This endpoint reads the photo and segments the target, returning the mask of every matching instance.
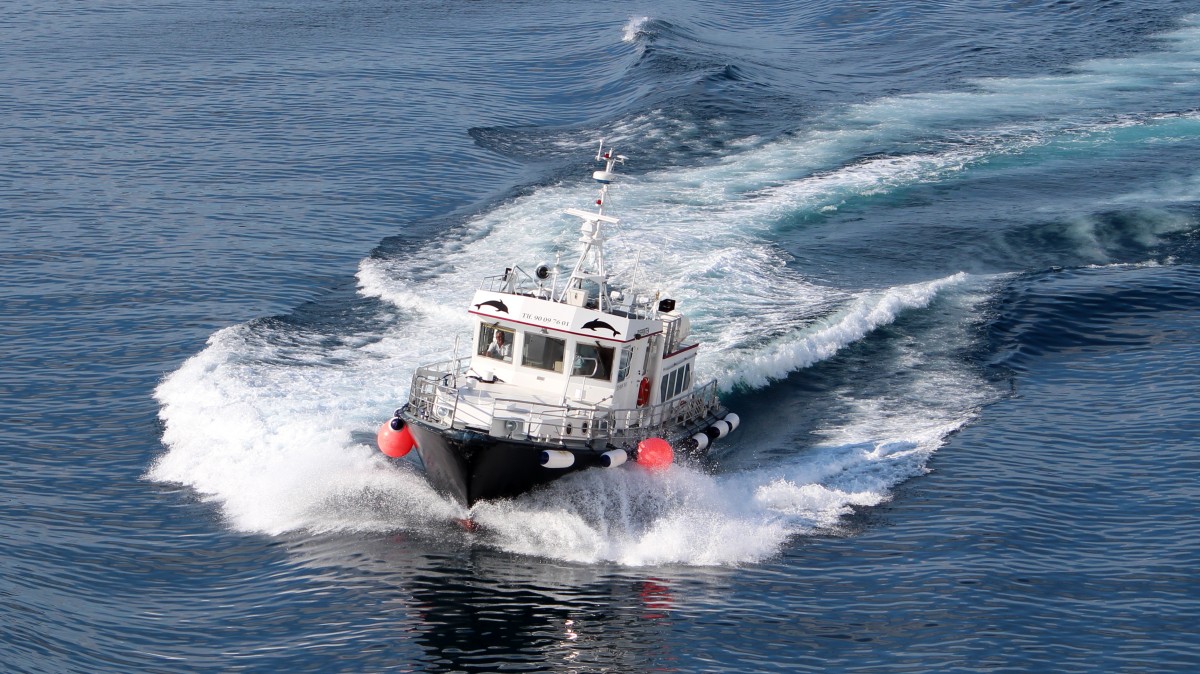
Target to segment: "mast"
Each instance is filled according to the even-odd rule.
[[[601,139],[595,161],[604,162],[605,166],[603,170],[593,172],[593,179],[601,184],[594,212],[571,208],[564,212],[582,219],[580,241],[583,245],[581,254],[561,294],[557,297],[557,301],[607,312],[611,309],[603,251],[603,223],[617,224],[619,220],[603,213],[609,186],[616,177],[614,170],[617,163],[624,163],[626,156],[615,155],[611,147],[606,151]]]

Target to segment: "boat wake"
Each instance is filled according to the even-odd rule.
[[[1001,394],[962,358],[962,348],[972,341],[981,306],[990,296],[995,280],[964,276],[895,289],[850,302],[857,307],[814,329],[798,341],[825,344],[828,355],[812,361],[837,370],[836,385],[822,395],[835,401],[807,433],[789,424],[786,405],[744,423],[732,445],[717,457],[717,471],[686,464],[673,466],[666,474],[655,475],[639,471],[583,471],[516,500],[476,505],[474,513],[486,543],[508,551],[589,563],[603,561],[635,566],[661,564],[731,565],[759,560],[778,553],[790,538],[800,535],[838,534],[855,509],[888,501],[897,485],[926,472],[928,459],[950,435],[971,421],[980,408]],[[854,360],[847,352],[864,345],[858,332],[876,318],[894,334],[869,346],[869,366],[858,372],[861,381],[846,376],[840,360]]]
[[[680,464],[657,477],[636,470],[585,471],[512,501],[478,504],[473,515],[483,527],[480,540],[504,550],[582,561],[612,561],[624,564],[737,564],[775,554],[789,536],[833,529],[852,508],[886,502],[895,485],[925,471],[926,458],[985,401],[987,388],[960,356],[973,340],[967,327],[991,279],[963,274],[886,288],[842,288],[806,279],[771,241],[773,224],[798,211],[818,211],[852,193],[868,196],[909,183],[943,179],[965,160],[959,155],[915,161],[856,163],[820,178],[797,176],[781,157],[794,149],[773,145],[742,150],[718,167],[636,175],[611,196],[625,217],[607,242],[615,269],[633,287],[674,297],[692,318],[692,333],[705,345],[697,364],[697,381],[717,377],[737,395],[762,390],[817,364],[833,361],[863,342],[876,344],[869,368],[854,367],[821,408],[829,414],[802,427],[789,424],[786,397],[762,422],[772,430],[757,432],[747,422],[722,450],[715,469]],[[359,265],[359,293],[371,300],[361,335],[279,320],[255,321],[216,332],[205,349],[165,379],[157,390],[168,450],[147,472],[153,480],[187,485],[215,504],[235,529],[273,534],[293,530],[442,532],[468,512],[433,492],[413,463],[392,464],[371,446],[380,413],[404,398],[416,364],[450,356],[445,336],[465,333],[468,323],[459,310],[475,291],[481,261],[501,259],[533,267],[574,242],[576,228],[545,214],[589,198],[590,185],[549,185],[491,208],[437,239],[395,254],[372,256]],[[920,316],[910,331],[899,323]]]
[[[583,472],[511,501],[479,504],[472,515],[484,526],[478,540],[503,550],[586,562],[736,564],[775,555],[791,536],[838,530],[848,511],[888,501],[897,485],[926,471],[929,456],[996,394],[966,356],[994,277],[953,273],[912,283],[851,287],[804,277],[777,237],[858,200],[879,199],[922,184],[951,182],[1023,161],[1034,165],[1079,152],[1101,155],[1146,143],[1169,144],[1194,136],[1195,116],[1128,102],[1145,91],[1144,60],[1164,87],[1184,81],[1184,73],[1160,67],[1163,60],[1185,62],[1199,30],[1191,24],[1163,39],[1167,50],[1135,59],[1095,61],[1073,76],[980,80],[971,91],[900,96],[858,105],[796,134],[772,140],[745,139],[709,165],[670,171],[638,170],[612,196],[624,219],[606,245],[618,263],[612,273],[676,299],[692,318],[693,334],[706,346],[697,364],[698,378],[719,377],[731,390],[731,408],[741,397],[764,409],[744,414],[742,427],[709,466],[676,465],[660,476],[629,469]],[[432,492],[416,465],[385,460],[371,445],[380,413],[404,398],[415,364],[451,356],[440,337],[463,332],[468,324],[458,310],[473,293],[480,263],[498,258],[530,266],[550,261],[577,236],[563,219],[541,217],[564,204],[586,201],[592,187],[567,182],[539,187],[469,219],[434,241],[364,259],[357,274],[366,327],[358,335],[305,322],[261,320],[224,329],[156,389],[167,450],[146,473],[150,480],[187,485],[215,505],[232,527],[242,531],[444,531],[468,512]],[[1186,202],[1195,180],[1162,187],[1134,185],[1125,201],[1163,203],[1163,190],[1176,190]],[[1152,238],[1190,227],[1190,219],[1156,221],[1145,236]],[[626,30],[636,36],[647,24],[633,20]],[[1114,106],[1151,112],[1114,115]],[[807,385],[821,389],[820,396],[805,397]]]
[[[793,278],[794,306],[763,314],[760,323],[721,329],[715,319],[696,321],[714,347],[701,374],[739,375],[737,388],[755,391],[808,366],[835,358],[879,328],[915,313],[927,316],[916,337],[886,349],[870,377],[896,380],[906,373],[922,373],[903,387],[892,385],[883,395],[846,388],[834,394],[847,405],[815,431],[817,440],[748,432],[725,449],[715,468],[677,464],[661,475],[635,468],[581,472],[515,500],[478,504],[472,513],[435,493],[414,463],[390,463],[371,445],[379,411],[402,399],[415,364],[436,355],[428,335],[446,330],[444,303],[455,304],[472,289],[451,271],[407,287],[393,278],[375,294],[401,300],[378,306],[379,335],[336,337],[277,321],[257,321],[216,332],[205,349],[164,380],[157,390],[168,450],[148,471],[150,480],[186,484],[218,506],[231,527],[243,531],[276,534],[288,531],[404,531],[440,538],[461,518],[471,516],[482,526],[476,540],[503,550],[583,562],[733,564],[757,560],[778,552],[788,537],[836,529],[840,518],[854,508],[887,501],[895,485],[924,471],[926,458],[981,405],[978,376],[943,351],[970,340],[961,326],[979,301],[989,280],[961,274],[929,282],[854,293],[815,286]],[[747,285],[739,295],[744,304],[755,305],[755,288]],[[364,287],[379,269],[365,261]],[[681,297],[690,295],[686,278],[677,278]]]
[[[778,553],[790,537],[811,534],[837,534],[845,516],[862,506],[874,506],[887,501],[894,486],[925,471],[925,462],[948,435],[967,421],[966,417],[946,425],[910,429],[901,436],[848,444],[826,444],[804,449],[783,466],[713,475],[691,466],[675,465],[665,474],[651,474],[641,470],[584,472],[559,481],[534,494],[517,500],[481,503],[473,510],[485,543],[507,551],[586,563],[604,561],[633,566],[665,564],[728,565],[758,561]]]

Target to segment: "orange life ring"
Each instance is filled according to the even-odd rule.
[[[639,386],[637,398],[637,407],[643,407],[649,402],[651,387],[651,382],[647,377],[643,377]]]

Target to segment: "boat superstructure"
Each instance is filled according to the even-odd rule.
[[[466,309],[472,317],[471,355],[419,367],[414,374],[407,403],[379,430],[380,447],[390,455],[403,455],[414,443],[434,487],[469,506],[479,500],[514,496],[575,470],[592,467],[616,468],[631,458],[652,468],[671,463],[674,450],[696,453],[737,427],[738,420],[718,400],[716,381],[695,384],[695,360],[699,345],[690,335],[690,323],[670,299],[613,284],[604,263],[605,230],[619,221],[604,212],[609,188],[624,157],[601,145],[596,157],[604,166],[592,174],[600,186],[595,211],[567,208],[564,213],[579,219],[581,253],[565,280],[556,265],[537,265],[532,274],[513,263],[502,274],[485,278]]]

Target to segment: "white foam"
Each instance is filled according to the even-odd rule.
[[[214,334],[207,348],[166,379],[157,390],[169,451],[149,470],[150,479],[186,484],[217,503],[233,528],[273,534],[296,529],[315,531],[438,531],[467,513],[434,493],[415,468],[393,465],[353,434],[371,431],[401,395],[409,373],[431,348],[418,326],[398,320],[380,342],[330,348],[323,336],[276,332],[258,324],[239,325]],[[516,552],[584,562],[609,561],[630,565],[677,563],[706,565],[745,563],[774,555],[789,537],[832,527],[853,507],[886,501],[893,485],[923,471],[924,461],[946,434],[970,418],[951,383],[972,377],[937,367],[942,374],[931,386],[946,395],[908,411],[877,400],[862,406],[833,428],[822,430],[827,440],[817,447],[797,448],[796,458],[771,467],[715,476],[678,464],[662,474],[651,474],[635,466],[583,472],[513,501],[480,504],[473,515],[483,528],[478,542]],[[968,284],[961,276],[897,288],[854,300],[830,325],[854,323],[859,334],[905,310],[922,306],[944,289]],[[829,355],[855,338],[851,331],[830,342]],[[774,353],[781,341],[761,346],[761,354]]]
[[[892,413],[887,431],[875,428],[870,441],[845,443],[830,441],[814,447],[797,447],[794,455],[778,466],[715,476],[678,464],[663,473],[649,473],[637,467],[579,473],[517,500],[479,504],[473,515],[482,528],[482,542],[512,552],[587,563],[604,561],[633,566],[665,564],[730,565],[760,561],[777,553],[790,537],[834,530],[854,508],[887,502],[895,485],[924,472],[927,459],[949,434],[970,420],[972,411],[956,404],[933,416],[954,417],[949,421],[930,419],[924,406],[908,414]],[[830,435],[857,436],[864,430],[853,422]],[[874,410],[863,410],[864,416],[854,418],[871,426]]]
[[[1188,66],[1200,29],[1190,25],[1164,38],[1168,51],[1128,59],[1091,62],[1071,76],[979,80],[974,91],[907,95],[849,107],[803,133],[769,142],[748,141],[706,167],[639,174],[614,186],[610,205],[624,218],[607,246],[618,272],[629,272],[639,251],[641,287],[677,297],[692,317],[694,333],[707,344],[699,372],[757,387],[828,357],[909,311],[922,310],[936,298],[954,304],[973,296],[972,278],[961,275],[882,290],[834,289],[804,279],[770,240],[782,216],[835,209],[847,200],[948,178],[989,158],[1042,144],[1047,136],[1111,123],[1112,106],[1139,100],[1147,86],[1196,87]],[[329,347],[328,340],[286,324],[252,323],[217,332],[205,349],[164,380],[157,390],[167,450],[148,471],[148,478],[187,485],[217,504],[233,528],[269,533],[293,530],[422,530],[463,516],[461,509],[432,493],[418,473],[383,459],[368,442],[375,428],[402,398],[415,365],[449,355],[453,333],[467,327],[461,312],[485,266],[533,265],[570,246],[576,232],[556,210],[591,201],[591,186],[573,184],[544,187],[492,209],[439,240],[390,258],[364,260],[357,275],[363,294],[380,298],[396,310],[370,339]],[[928,455],[973,415],[986,388],[958,359],[940,356],[938,342],[963,345],[959,315],[939,323],[949,336],[931,334],[892,368],[910,376],[889,378],[885,395],[865,396],[835,393],[845,412],[820,430],[817,446],[738,448],[742,453],[768,452],[762,466],[714,476],[681,465],[655,476],[637,470],[588,471],[511,502],[480,505],[485,542],[512,551],[584,561],[609,560],[627,564],[738,564],[776,554],[790,536],[835,526],[850,508],[886,501],[897,483],[923,472]],[[940,150],[881,158],[874,153],[933,137]],[[1195,188],[1186,180],[1172,189],[1185,196]],[[637,18],[624,31],[635,36],[645,22]]]
[[[363,261],[357,274],[361,291],[397,309],[380,326],[379,342],[332,350],[317,340],[254,324],[224,330],[158,388],[168,450],[148,474],[152,479],[187,484],[218,504],[232,526],[246,531],[420,529],[447,524],[464,513],[435,494],[414,471],[394,468],[355,434],[370,434],[402,397],[416,365],[449,356],[454,333],[466,333],[465,307],[481,277],[517,263],[527,269],[573,248],[578,229],[558,209],[595,198],[590,184],[548,186],[495,207],[418,250]],[[937,179],[964,159],[960,154],[932,155],[906,161],[873,160],[812,177],[786,160],[803,153],[813,165],[838,154],[838,144],[825,137],[814,143],[753,146],[713,167],[628,177],[613,188],[609,206],[624,219],[605,246],[616,273],[629,276],[640,290],[675,296],[693,319],[693,333],[708,344],[697,372],[756,387],[831,355],[907,310],[923,307],[943,289],[960,283],[961,276],[887,290],[854,292],[822,286],[804,279],[768,240],[780,212],[838,204],[849,195],[899,187],[908,182]],[[481,506],[477,515],[489,544],[514,551],[584,561],[609,560],[627,564],[733,564],[773,555],[788,537],[830,525],[851,506],[887,499],[887,479],[869,490],[801,480],[796,474],[740,474],[715,478],[681,466],[662,476],[647,476],[633,469],[584,475],[525,500]],[[599,501],[577,501],[570,485],[584,485]],[[613,507],[626,514],[610,521]],[[632,510],[620,503],[643,503]]]
[[[156,390],[165,427],[163,442],[170,448],[148,471],[149,479],[186,484],[204,496],[218,502],[231,525],[240,530],[277,533],[293,529],[370,528],[380,499],[420,504],[417,514],[452,513],[455,509],[433,494],[422,476],[393,467],[372,447],[352,440],[352,432],[372,430],[402,393],[401,383],[387,374],[396,370],[394,357],[385,352],[396,343],[388,340],[368,347],[332,349],[318,341],[294,343],[286,350],[269,343],[272,335],[260,336],[252,324],[226,328],[210,338],[207,348],[165,379]]]
[[[483,542],[506,550],[585,563],[606,561],[635,566],[661,564],[732,565],[762,560],[775,554],[794,536],[837,530],[855,508],[886,503],[896,485],[927,471],[927,461],[951,433],[969,423],[980,407],[997,395],[958,355],[974,325],[978,305],[988,297],[990,279],[947,278],[939,288],[907,288],[904,293],[943,293],[945,318],[895,348],[876,374],[889,382],[886,396],[856,396],[858,382],[847,381],[829,395],[845,402],[845,413],[815,431],[820,440],[781,452],[779,447],[741,447],[739,455],[767,449],[767,455],[741,463],[755,466],[712,476],[688,465],[675,465],[663,474],[650,474],[638,468],[583,472],[554,483],[545,490],[515,500],[478,506],[475,515],[483,528]]]
[[[1189,176],[1182,176],[1168,179],[1150,187],[1115,196],[1108,203],[1117,206],[1127,206],[1131,205],[1159,207],[1175,204],[1189,204],[1200,200],[1200,173]],[[1178,231],[1186,225],[1188,219],[1164,212],[1161,222],[1156,225],[1154,233],[1159,234],[1171,231]]]
[[[514,501],[480,504],[475,511],[476,520],[483,526],[487,543],[513,552],[553,557],[578,562],[611,561],[628,565],[683,563],[706,565],[735,563],[772,555],[794,528],[762,512],[743,509],[739,502],[730,499],[716,480],[695,470],[676,465],[663,473],[650,473],[634,466],[624,469],[580,473],[555,483],[545,491]]]
[[[650,17],[645,16],[633,17],[627,22],[623,28],[623,35],[622,40],[625,42],[632,42],[636,41],[646,23],[650,21]]]
[[[739,384],[755,388],[762,387],[793,372],[829,358],[848,345],[858,341],[874,330],[893,321],[904,311],[926,307],[942,289],[962,283],[968,278],[963,272],[942,279],[892,288],[879,292],[865,292],[838,313],[821,320],[814,325],[783,335],[762,346],[739,350],[734,343],[723,353],[720,379],[727,388]]]

